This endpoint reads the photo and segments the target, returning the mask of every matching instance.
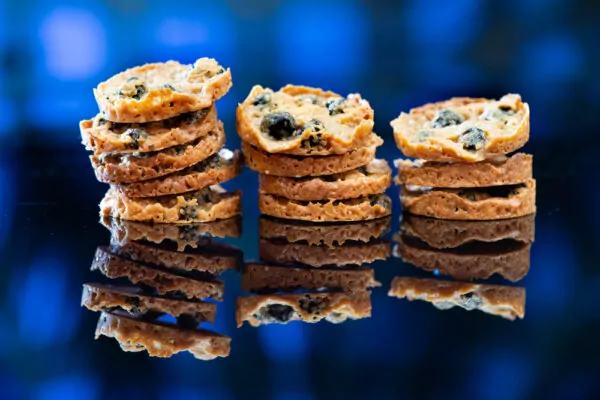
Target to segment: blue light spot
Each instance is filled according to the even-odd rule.
[[[39,400],[52,400],[75,399],[87,399],[91,400],[99,398],[99,386],[97,381],[93,376],[82,374],[75,374],[73,375],[60,376],[52,380],[40,384],[35,390],[35,394],[33,398]]]
[[[368,57],[369,29],[364,7],[358,1],[346,1],[326,2],[312,0],[308,1],[290,1],[281,6],[275,18],[276,23],[275,32],[278,66],[281,74],[293,80],[315,86],[331,87],[339,83],[359,76],[367,66]],[[297,20],[298,24],[290,25],[290,18]],[[323,26],[327,29],[315,29],[314,26]]]
[[[583,54],[579,44],[574,38],[568,35],[555,34],[536,40],[529,41],[523,48],[522,53],[522,57],[516,57],[523,81],[528,82],[532,85],[536,85],[542,82],[569,81],[576,77],[582,70],[584,63]]]
[[[405,23],[414,39],[417,48],[425,44],[434,46],[434,48],[428,47],[422,49],[437,54],[451,52],[473,40],[482,29],[484,20],[480,1],[474,0],[449,1],[441,0],[412,0],[408,5],[404,17]]]
[[[264,353],[273,361],[290,361],[294,360],[299,362],[307,357],[309,344],[306,339],[305,324],[300,322],[294,322],[284,325],[267,325],[259,328],[258,333]]]
[[[439,270],[437,269],[436,268],[433,272],[434,276],[439,276],[440,274]]]
[[[104,29],[101,23],[94,14],[87,10],[74,8],[58,7],[53,10],[42,20],[39,35],[43,47],[46,65],[50,76],[62,81],[87,79],[94,76],[103,68],[106,57],[106,39]]]
[[[14,276],[11,291],[11,302],[17,310],[17,328],[22,342],[35,349],[45,348],[58,343],[67,342],[73,336],[75,327],[79,319],[79,314],[67,311],[79,304],[69,302],[66,296],[67,291],[66,284],[67,279],[66,266],[54,256],[43,255],[33,262],[29,269],[23,274]],[[68,318],[63,315],[69,313]]]

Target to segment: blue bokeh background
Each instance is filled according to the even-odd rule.
[[[121,398],[235,398],[244,393],[249,398],[303,399],[322,398],[416,398],[425,393],[432,398],[592,398],[599,390],[599,353],[592,331],[597,333],[600,313],[596,294],[600,289],[599,261],[600,191],[595,160],[600,151],[597,138],[600,103],[600,5],[597,1],[533,0],[482,1],[472,0],[337,1],[295,0],[160,1],[156,0],[2,0],[0,10],[0,398],[70,399]],[[397,261],[374,266],[385,287],[373,294],[373,319],[334,326],[324,323],[314,327],[300,324],[237,330],[231,317],[237,292],[228,289],[226,301],[220,308],[216,329],[234,336],[232,358],[203,364],[184,354],[169,360],[149,360],[142,354],[122,354],[113,340],[92,341],[96,315],[79,309],[80,283],[98,276],[87,273],[96,246],[108,242],[108,233],[97,225],[97,204],[107,187],[96,182],[79,138],[78,121],[92,117],[98,110],[91,90],[97,83],[130,66],[171,59],[189,63],[202,56],[214,57],[232,70],[234,87],[218,104],[219,116],[225,123],[229,147],[240,145],[235,130],[235,108],[255,84],[276,88],[291,83],[318,86],[344,94],[359,91],[375,109],[376,130],[386,141],[377,154],[389,161],[399,156],[388,121],[412,107],[454,96],[499,97],[508,92],[519,92],[532,108],[532,135],[526,150],[535,154],[535,173],[538,183],[537,240],[532,249],[532,269],[525,281],[528,295],[526,320],[515,324],[459,310],[441,313],[428,305],[389,300],[385,293],[390,279],[411,269]],[[230,186],[245,189],[244,239],[231,242],[245,249],[247,258],[256,258],[256,176],[248,171]],[[228,288],[239,288],[239,276],[227,277]]]

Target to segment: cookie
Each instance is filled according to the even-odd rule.
[[[176,247],[166,243],[161,245],[139,242],[129,242],[122,244],[112,240],[109,248],[110,252],[114,254],[135,261],[155,265],[167,269],[172,269],[182,271],[193,271],[205,273],[214,276],[218,275],[227,270],[235,270],[241,265],[242,259],[242,255],[240,250],[228,244],[216,242],[212,242],[196,249],[183,252],[177,251]]]
[[[518,318],[523,319],[525,314],[525,288],[498,285],[478,284],[424,278],[396,277],[392,282],[388,295],[392,297],[403,298],[410,300],[423,300],[431,303],[440,310],[450,309],[456,306],[468,310],[480,310],[486,313],[499,316],[511,320]]]
[[[259,192],[258,202],[260,211],[265,214],[279,218],[301,220],[315,222],[328,222],[357,221],[368,220],[385,217],[391,214],[391,200],[388,196],[384,194],[365,196],[359,198],[344,200],[317,201],[311,202],[292,200]]]
[[[128,69],[99,84],[94,90],[94,94],[103,118],[113,122],[134,123],[141,123],[168,119],[184,113],[197,111],[209,107],[217,100],[227,93],[232,86],[230,70],[222,68],[214,59],[206,58],[201,58],[191,65],[183,65],[174,61],[149,64]]]
[[[262,192],[294,200],[307,201],[314,201],[334,199],[348,199],[383,193],[391,184],[391,170],[385,160],[373,160],[368,164],[353,170],[335,174],[301,178],[283,177],[263,174],[259,174],[259,185]]]
[[[532,156],[524,153],[518,153],[509,157],[505,156],[499,156],[493,159],[475,163],[446,163],[421,160],[396,160],[395,164],[400,174],[395,178],[395,183],[399,185],[444,188],[462,188],[510,185],[526,182],[532,178]]]
[[[369,268],[339,269],[319,269],[297,268],[284,266],[266,265],[254,263],[248,263],[243,267],[241,284],[242,290],[257,293],[293,292],[299,289],[312,290],[328,289],[333,291],[340,290],[346,292],[364,291],[368,288],[378,287],[382,284],[375,280],[374,270]]]
[[[416,191],[407,190],[407,186],[402,188],[400,199],[404,210],[413,214],[443,219],[464,220],[487,220],[513,218],[536,213],[536,207],[535,203],[536,193],[535,180],[531,179],[525,183],[516,185],[488,187],[484,188],[449,189],[426,188]]]
[[[396,142],[405,156],[424,159],[432,161],[476,162],[512,152],[522,147],[529,140],[529,105],[523,102],[518,94],[508,94],[498,100],[463,98],[455,98],[445,101],[426,105],[411,110],[409,114],[403,113],[391,122]]]
[[[147,317],[153,314],[167,314],[179,318],[180,324],[187,326],[196,326],[201,322],[207,322],[214,323],[217,309],[215,303],[194,301],[186,299],[174,298],[147,293],[135,286],[119,286],[94,283],[85,283],[83,287],[81,305],[92,311],[102,311],[116,309],[121,309],[136,317]]]
[[[463,244],[475,241],[484,242],[491,242],[509,239],[524,242],[533,242],[535,231],[535,214],[517,218],[485,221],[463,221],[443,220],[405,214],[401,220],[400,228],[403,235],[416,237],[432,247],[441,249],[457,247]]]
[[[165,242],[174,244],[178,251],[183,251],[188,247],[194,249],[205,245],[211,242],[211,237],[217,237],[221,238],[230,237],[240,238],[242,230],[241,217],[237,216],[231,218],[204,223],[186,224],[156,224],[144,222],[130,221],[114,218],[107,216],[103,216],[100,220],[101,224],[107,228],[111,233],[111,242],[120,245],[134,241],[145,241],[157,244]]]
[[[168,223],[187,224],[197,222],[206,222],[230,218],[241,213],[241,195],[240,191],[232,192],[226,192],[217,186],[203,188],[198,191],[175,195],[152,198],[129,198],[114,188],[110,188],[100,203],[101,215],[128,220],[147,221],[158,223]]]
[[[90,159],[97,179],[101,182],[108,183],[128,183],[148,180],[174,173],[201,162],[217,152],[225,144],[225,135],[222,123],[218,122],[216,129],[212,130],[206,135],[196,141],[154,152],[140,153],[91,155]]]
[[[106,247],[98,247],[95,256],[91,269],[92,271],[97,270],[107,277],[112,279],[124,277],[134,284],[142,284],[150,287],[156,290],[159,295],[181,295],[186,298],[200,300],[211,298],[221,301],[223,297],[224,286],[223,282],[217,279],[205,280],[199,280],[194,278],[192,274],[163,269],[159,267],[139,263],[110,253]],[[201,279],[206,279],[203,275]]]
[[[195,141],[203,137],[216,128],[218,122],[216,108],[213,106],[202,110],[183,114],[166,120],[144,123],[117,123],[106,120],[100,114],[90,120],[80,121],[80,131],[82,142],[88,150],[93,151],[96,155],[108,153],[125,153],[157,151]]]
[[[291,243],[272,241],[260,239],[259,246],[259,255],[261,260],[267,262],[283,264],[293,264],[298,263],[318,268],[328,266],[343,266],[369,264],[378,260],[386,260],[390,254],[390,243],[376,239],[368,243],[355,243],[332,247],[326,246],[313,246],[301,243]]]
[[[374,113],[368,102],[358,94],[350,94],[345,98],[335,93],[309,87],[288,85],[276,92],[259,86],[254,87],[245,101],[237,107],[237,132],[243,140],[267,153],[282,153],[303,156],[341,154],[366,146],[372,134]]]
[[[238,297],[236,304],[236,316],[237,326],[241,327],[245,321],[255,327],[268,324],[285,324],[292,321],[301,321],[309,323],[315,323],[324,320],[333,323],[340,323],[350,319],[354,320],[371,317],[371,300],[369,291],[361,291],[354,293],[313,293],[257,295],[249,297]]]
[[[277,219],[269,216],[261,215],[259,219],[259,237],[266,239],[285,240],[290,243],[304,243],[309,245],[318,246],[322,245],[332,247],[340,246],[347,242],[360,242],[364,243],[383,237],[390,229],[391,217],[387,217],[363,222],[337,223],[329,223],[314,224],[307,222],[281,219]]]
[[[476,242],[466,244],[456,248],[442,250],[429,247],[423,242],[415,238],[402,236],[394,250],[394,255],[401,258],[405,262],[413,264],[424,270],[450,276],[458,280],[487,279],[496,273],[510,281],[515,282],[521,280],[528,273],[530,266],[530,254],[531,244],[507,240],[489,243]]]
[[[367,146],[351,151],[341,155],[319,156],[301,157],[291,155],[277,154],[269,154],[260,150],[246,142],[242,141],[242,150],[246,164],[251,169],[264,174],[280,176],[295,177],[328,175],[352,170],[369,163],[374,159],[377,147],[384,143],[379,137],[373,134],[371,139]]]
[[[178,194],[197,190],[232,179],[238,175],[242,169],[242,163],[238,151],[232,152],[227,149],[221,149],[218,153],[214,154],[208,158],[193,166],[166,176],[155,179],[125,184],[116,184],[115,187],[127,196],[136,198],[141,197],[153,197],[167,195]]]
[[[150,356],[159,357],[170,357],[179,352],[188,351],[196,358],[202,360],[210,360],[220,357],[225,357],[229,356],[231,338],[210,331],[199,329],[185,329],[176,325],[155,321],[150,322],[132,317],[123,312],[113,311],[115,312],[101,312],[95,334],[96,340],[101,336],[116,338],[124,352],[137,352],[146,350]]]

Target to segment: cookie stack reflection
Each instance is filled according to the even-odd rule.
[[[395,277],[391,284],[390,296],[412,300],[424,300],[443,310],[454,307],[461,307],[467,310],[478,310],[512,320],[525,317],[525,288],[506,283],[492,284],[484,282],[494,276],[513,283],[520,281],[529,272],[531,243],[534,239],[534,215],[508,219],[488,221],[460,221],[444,220],[405,214],[401,222],[400,231],[395,237],[397,243],[394,248],[394,255],[423,270],[431,272],[436,276],[431,278],[409,277]]]
[[[255,327],[268,324],[284,324],[294,321],[314,323],[324,320],[335,323],[371,317],[371,289],[382,285],[375,279],[374,269],[368,265],[377,260],[385,260],[390,254],[390,244],[382,237],[390,230],[390,217],[364,222],[330,224],[324,223],[316,224],[299,221],[285,220],[262,215],[259,222],[259,253],[261,262],[247,262],[242,271],[242,290],[251,294],[237,298],[236,313],[237,324],[241,327],[246,322]]]
[[[529,107],[517,94],[509,94],[497,100],[457,98],[412,109],[409,114],[403,113],[391,123],[397,144],[405,156],[418,158],[414,161],[400,160],[396,162],[399,172],[397,182],[401,187],[401,201],[404,211],[413,214],[452,220],[492,220],[518,217],[535,213],[535,181],[532,177],[532,155],[521,153],[507,155],[521,148],[529,140]]]
[[[93,153],[90,157],[96,178],[110,187],[100,205],[101,214],[127,220],[150,221],[157,223],[194,223],[229,218],[241,213],[240,192],[226,192],[218,184],[239,175],[241,165],[238,153],[224,149],[225,135],[222,122],[218,120],[215,101],[227,93],[232,84],[230,71],[223,68],[213,59],[201,58],[191,65],[183,65],[174,61],[144,65],[126,70],[99,84],[94,92],[100,111],[93,119],[81,121],[80,126],[82,142]]]
[[[223,298],[225,287],[219,275],[229,270],[238,271],[242,261],[241,251],[235,247],[219,241],[217,237],[239,237],[241,233],[241,218],[237,217],[213,222],[190,224],[154,224],[103,217],[101,222],[111,233],[110,246],[98,246],[91,268],[110,279],[109,283],[84,283],[82,305],[100,314],[95,337],[106,336],[116,339],[124,351],[147,351],[150,356],[169,357],[179,352],[188,351],[196,358],[206,360],[228,356],[230,352],[230,337],[205,329],[204,325],[214,324],[219,303]]]
[[[259,207],[262,213],[279,218],[318,222],[361,221],[389,216],[391,212],[391,199],[384,193],[391,183],[391,171],[386,161],[375,159],[376,148],[384,141],[373,132],[373,110],[367,101],[357,94],[351,94],[344,98],[338,94],[308,87],[289,85],[276,92],[256,85],[237,111],[237,130],[242,140],[242,150],[248,167],[259,172]]]

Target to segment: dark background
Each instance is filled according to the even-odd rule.
[[[599,263],[600,190],[597,165],[600,100],[600,3],[593,1],[540,0],[480,1],[244,1],[124,1],[4,0],[0,8],[0,398],[259,398],[292,399],[331,398],[582,398],[599,396]],[[521,284],[527,287],[526,320],[512,323],[480,313],[455,310],[440,312],[429,305],[391,299],[385,296],[392,276],[412,273],[412,268],[395,259],[375,264],[377,278],[384,284],[373,293],[373,319],[334,325],[324,323],[236,329],[232,316],[240,277],[228,275],[226,301],[220,306],[216,330],[233,336],[231,358],[203,363],[185,354],[169,360],[150,359],[144,354],[121,353],[114,339],[92,340],[97,315],[78,308],[82,282],[100,278],[88,271],[96,245],[108,243],[109,233],[97,224],[97,204],[107,187],[96,181],[79,137],[78,122],[98,113],[91,89],[113,74],[133,65],[171,59],[187,62],[209,55],[231,69],[235,86],[218,104],[220,118],[224,121],[230,148],[240,145],[235,130],[235,107],[256,83],[276,89],[288,83],[318,86],[341,93],[360,92],[375,108],[376,130],[386,141],[377,154],[390,161],[399,156],[388,121],[412,107],[454,96],[499,97],[508,92],[520,93],[531,108],[531,138],[525,150],[534,154],[534,174],[538,181],[537,240],[533,247],[531,272]],[[243,248],[247,259],[257,258],[256,175],[249,171],[226,186],[244,189],[244,238],[230,241]],[[395,219],[400,205],[395,198]],[[388,192],[397,198],[396,187]]]

